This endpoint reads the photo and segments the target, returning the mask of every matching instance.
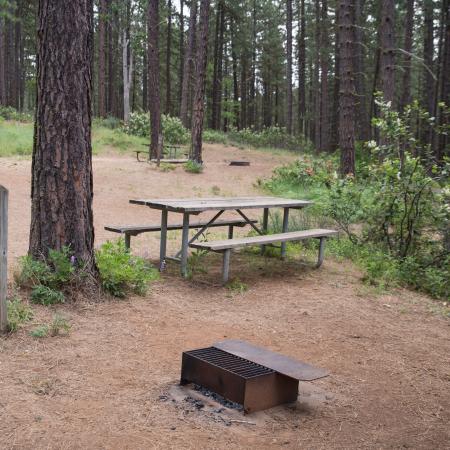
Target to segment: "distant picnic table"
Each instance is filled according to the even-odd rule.
[[[263,253],[266,245],[280,243],[282,258],[286,253],[286,245],[288,241],[297,241],[312,238],[320,239],[319,257],[317,266],[321,265],[323,258],[323,245],[327,237],[338,233],[333,230],[316,229],[288,232],[289,213],[290,209],[301,209],[313,203],[311,201],[270,197],[216,197],[210,198],[147,199],[132,199],[129,203],[146,206],[152,209],[161,210],[161,224],[157,227],[161,230],[160,249],[160,270],[164,268],[165,260],[174,260],[180,263],[182,276],[187,276],[187,264],[189,247],[218,252],[223,254],[223,282],[228,281],[230,254],[232,249],[252,245],[261,245]],[[215,226],[219,218],[226,211],[234,211],[239,215],[243,225],[248,225],[254,229],[259,236],[234,239],[231,232],[226,240],[203,242],[197,242],[198,238],[209,228]],[[168,213],[182,214],[183,220],[180,226],[182,230],[182,242],[180,251],[174,257],[168,257],[166,253],[167,239],[167,230],[172,227],[168,224]],[[282,232],[274,235],[267,235],[269,211],[270,208],[283,208],[283,217]],[[203,221],[197,228],[201,228],[189,239],[189,231],[192,227],[190,223],[191,217],[208,211],[218,211],[209,221]],[[261,226],[257,225],[256,221],[249,218],[242,210],[263,209],[263,218]],[[221,224],[226,225],[228,221],[221,221]]]

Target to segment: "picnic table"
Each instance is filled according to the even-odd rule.
[[[165,264],[166,259],[180,262],[182,275],[187,276],[187,263],[189,246],[195,246],[194,242],[226,211],[234,211],[250,226],[260,235],[264,236],[267,232],[269,212],[269,208],[284,208],[282,230],[285,234],[288,230],[289,213],[290,209],[300,209],[310,205],[311,201],[262,196],[260,197],[224,197],[202,198],[156,199],[132,199],[129,203],[146,206],[152,209],[161,210],[160,268],[161,271]],[[183,218],[182,225],[182,243],[180,251],[173,257],[166,256],[168,220],[168,212],[182,214]],[[218,211],[190,240],[189,238],[190,220],[191,216],[195,216],[208,211]],[[243,212],[243,210],[263,209],[263,220],[260,227]],[[286,251],[286,241],[281,241],[281,254],[284,258]]]

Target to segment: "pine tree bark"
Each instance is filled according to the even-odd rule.
[[[380,73],[381,89],[384,101],[390,102],[393,108],[395,107],[395,5],[394,0],[381,0],[381,11],[380,34],[381,51],[380,58]]]
[[[0,17],[0,105],[6,105],[6,88],[5,67],[5,44],[4,21],[3,17]]]
[[[240,125],[240,121],[239,96],[239,88],[237,66],[237,59],[235,37],[235,27],[232,27],[231,34],[232,34],[231,39],[232,61],[233,83],[233,103],[234,121],[234,125],[238,130]]]
[[[252,62],[251,71],[250,94],[249,121],[249,123],[255,130],[257,123],[257,113],[256,90],[256,74],[257,40],[257,0],[253,0],[252,15]]]
[[[450,125],[450,119],[448,114],[445,114],[441,104],[443,103],[450,108],[450,16],[450,0],[443,0],[442,5],[440,23],[440,37],[438,63],[438,75],[435,111],[436,122],[443,130]],[[433,148],[435,159],[440,165],[444,160],[444,156],[450,156],[450,137],[446,134],[439,134],[435,133],[433,143]]]
[[[148,108],[150,112],[151,138],[150,141],[150,159],[156,158],[159,162],[162,152],[161,112],[160,87],[159,75],[160,71],[159,52],[159,0],[149,0],[148,15],[148,66],[149,88],[148,96],[149,102]]]
[[[340,4],[337,0],[335,7],[335,15],[336,19],[335,24],[335,46],[334,51],[335,55],[334,74],[333,99],[331,119],[330,144],[330,150],[335,151],[339,145],[339,111],[340,89],[340,53],[339,40],[340,36],[339,29],[339,16]]]
[[[191,137],[191,153],[190,158],[200,164],[202,163],[202,140],[204,116],[205,87],[207,59],[208,39],[208,26],[209,18],[210,0],[201,0],[199,26],[199,41],[197,51],[197,65],[195,91],[193,106],[192,134]]]
[[[306,131],[305,123],[306,105],[306,50],[305,37],[306,31],[305,8],[305,0],[300,0],[299,9],[299,28],[298,51],[298,70],[299,78],[298,101],[299,132],[303,135]]]
[[[354,63],[355,21],[354,0],[339,0],[339,9],[338,19],[339,27],[340,83],[339,126],[339,145],[341,152],[340,172],[342,176],[355,174],[355,96],[354,69]]]
[[[405,30],[403,50],[404,50],[403,59],[403,64],[402,91],[399,108],[401,112],[405,107],[411,103],[411,64],[412,46],[414,19],[414,0],[407,0],[407,8],[405,22]]]
[[[84,270],[96,275],[94,251],[92,152],[91,145],[91,121],[93,38],[93,0],[73,0],[69,2],[61,0],[40,0],[38,8],[37,75],[37,104],[32,169],[32,186],[31,199],[32,205],[29,253],[36,258],[46,258],[50,248],[59,250],[64,246],[69,246],[72,254]]]
[[[190,12],[188,42],[184,62],[184,74],[182,82],[180,113],[180,118],[184,126],[187,128],[189,127],[188,113],[190,93],[191,79],[194,68],[194,51],[196,38],[197,8],[198,0],[191,0]]]
[[[286,68],[286,105],[287,109],[286,114],[286,129],[288,134],[292,134],[293,130],[293,109],[292,86],[292,22],[293,18],[292,9],[292,0],[286,0],[286,37],[287,35],[286,44],[286,61],[287,59]]]
[[[106,26],[107,4],[107,0],[99,0],[99,7],[98,32],[99,39],[98,50],[98,115],[101,117],[106,117],[106,84],[105,80],[106,76]]]
[[[356,117],[357,129],[357,139],[361,141],[368,141],[370,138],[370,121],[367,98],[368,98],[367,88],[366,59],[366,48],[364,35],[366,18],[364,11],[365,4],[365,0],[355,0],[355,21],[356,25],[355,32],[355,85],[357,98],[356,103],[357,119]]]
[[[315,28],[315,57],[313,79],[313,96],[314,108],[313,106],[314,114],[314,127],[313,140],[316,151],[320,151],[321,147],[321,125],[320,108],[321,104],[320,99],[321,99],[320,90],[320,64],[321,42],[320,5],[320,0],[315,0],[315,15],[316,19]]]
[[[165,113],[170,115],[172,110],[171,103],[171,58],[172,36],[172,1],[168,0],[168,16],[167,35],[166,58],[166,92]]]
[[[214,33],[214,43],[213,66],[213,77],[211,89],[211,110],[210,121],[209,125],[211,129],[216,129],[217,118],[218,98],[218,75],[219,53],[219,41],[220,19],[220,12],[222,4],[221,2],[218,2],[216,14],[215,28]]]
[[[422,76],[423,82],[422,88],[423,94],[422,101],[423,105],[430,115],[432,115],[434,111],[434,107],[433,96],[429,94],[435,91],[435,81],[432,74],[434,71],[434,62],[433,58],[434,48],[434,0],[425,0],[424,5],[424,36],[423,53],[424,67]]]
[[[180,25],[179,36],[179,77],[178,81],[179,89],[178,102],[181,108],[182,90],[183,81],[184,73],[184,56],[185,52],[184,19],[184,0],[180,0],[179,27]]]
[[[329,40],[328,36],[329,32],[328,11],[328,4],[327,0],[322,0],[321,19],[321,32],[320,65],[321,76],[320,91],[320,145],[319,149],[326,152],[330,152],[330,117],[329,94],[328,84],[329,60]]]

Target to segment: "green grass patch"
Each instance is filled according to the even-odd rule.
[[[13,298],[15,299],[8,300],[7,304],[8,326],[9,332],[14,332],[18,330],[20,326],[29,321],[33,318],[33,312],[31,308],[27,304],[23,302],[18,298]]]
[[[0,118],[0,157],[17,156],[24,156],[32,154],[33,140],[33,123],[25,123],[13,121],[5,121]]]

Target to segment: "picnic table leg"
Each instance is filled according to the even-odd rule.
[[[264,207],[263,216],[262,230],[264,234],[267,234],[268,224],[269,209]],[[263,245],[261,247],[261,254],[264,255],[266,247],[267,246]]]
[[[319,249],[318,260],[316,266],[316,268],[318,268],[322,265],[324,258],[325,239],[323,236],[321,239],[320,237]]]
[[[222,273],[223,279],[223,284],[227,284],[229,277],[229,267],[230,259],[231,249],[226,249],[223,253],[223,269]]]
[[[167,231],[168,213],[167,209],[163,209],[161,215],[161,227],[160,250],[160,264],[159,269],[161,273],[165,268],[166,251],[167,241]]]
[[[231,225],[229,226],[228,235],[228,239],[232,239],[233,238],[234,230],[234,229],[233,225]]]
[[[125,235],[124,240],[126,249],[129,251],[130,249],[131,235],[129,233],[125,233]]]
[[[183,213],[183,224],[182,237],[181,260],[181,273],[183,277],[187,277],[187,262],[188,256],[189,234],[189,213]]]
[[[289,210],[289,209],[290,208],[284,208],[283,219],[282,232],[285,233],[288,231]],[[284,259],[286,256],[286,247],[287,243],[286,242],[282,242],[284,243],[281,243],[281,257]]]

